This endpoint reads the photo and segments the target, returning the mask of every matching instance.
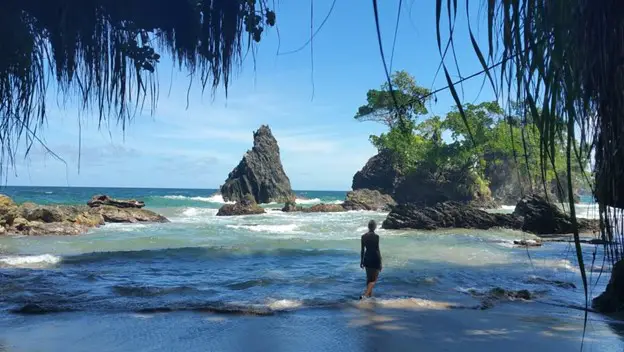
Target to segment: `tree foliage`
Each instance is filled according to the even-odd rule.
[[[387,82],[382,85],[379,89],[372,89],[367,92],[367,104],[360,106],[354,118],[359,121],[372,121],[379,122],[391,128],[398,126],[400,121],[410,122],[414,122],[418,116],[428,114],[425,104],[428,99],[422,99],[430,93],[428,89],[418,86],[413,76],[405,71],[396,71],[391,78],[394,95],[391,92]]]

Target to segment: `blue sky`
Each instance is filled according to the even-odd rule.
[[[223,91],[202,93],[197,83],[190,90],[190,104],[187,109],[188,73],[174,69],[166,57],[159,65],[160,99],[153,116],[147,111],[136,117],[123,134],[121,127],[113,124],[98,129],[97,118],[92,112],[79,111],[71,101],[61,107],[54,98],[49,104],[49,119],[41,135],[49,148],[62,157],[65,163],[56,160],[40,146],[34,148],[26,159],[20,158],[7,180],[10,185],[218,188],[252,143],[252,132],[262,124],[269,124],[280,145],[283,165],[295,190],[350,190],[352,177],[376,151],[368,141],[368,135],[383,132],[383,125],[355,122],[353,116],[359,106],[364,104],[367,90],[381,86],[385,77],[379,53],[371,1],[337,0],[333,13],[322,30],[314,39],[313,71],[310,48],[288,55],[277,55],[278,48],[283,52],[298,48],[310,38],[310,3],[306,1],[282,0],[276,9],[281,42],[274,28],[261,41],[255,63],[249,57],[232,80],[227,100]],[[393,70],[405,69],[415,76],[419,84],[428,88],[437,88],[447,85],[442,73],[434,77],[440,58],[436,42],[434,1],[404,1],[393,62]],[[481,70],[469,40],[463,11],[458,15],[456,51],[463,76]],[[385,50],[390,54],[399,0],[380,2],[380,17]],[[463,101],[470,102],[493,99],[488,85],[481,91],[482,79],[477,78],[467,82],[461,92]],[[444,91],[428,107],[432,114],[443,114],[454,105],[450,92]],[[314,25],[318,27],[331,6],[332,0],[314,0]],[[476,28],[483,16],[479,9],[472,9],[471,20]],[[476,32],[482,43],[488,35],[484,29]],[[78,151],[81,150],[81,165],[78,169]],[[452,59],[446,62],[454,68]]]

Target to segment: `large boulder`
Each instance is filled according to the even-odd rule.
[[[167,218],[150,210],[137,208],[120,208],[114,206],[104,205],[92,208],[91,208],[89,214],[100,215],[106,223],[133,223],[144,222],[165,223],[170,221]]]
[[[402,178],[402,174],[393,161],[390,152],[385,152],[383,151],[370,158],[363,168],[355,174],[353,178],[352,189],[357,190],[363,189],[376,190],[382,193],[393,195],[395,188]]]
[[[46,234],[46,230],[51,234],[65,234],[72,235],[84,232],[89,228],[104,225],[104,218],[99,214],[91,212],[89,208],[85,206],[59,205],[40,205],[30,202],[26,202],[19,206],[19,220],[17,225],[13,226],[13,229],[18,229],[25,226],[32,229],[28,231],[18,230],[23,233],[27,232],[32,235]],[[54,226],[41,224],[55,224]],[[63,233],[65,228],[67,233]]]
[[[305,208],[301,208],[301,211],[309,213],[324,213],[341,212],[345,212],[346,210],[342,205],[338,204],[328,204],[320,203],[322,204],[317,204],[310,207]]]
[[[5,226],[9,226],[13,223],[14,219],[19,216],[19,211],[18,207],[13,200],[9,197],[5,195],[0,195],[0,226],[4,227]]]
[[[268,126],[262,125],[254,134],[254,145],[252,149],[247,151],[240,162],[229,175],[220,190],[225,201],[242,201],[247,194],[252,195],[257,203],[266,203],[275,202],[282,203],[295,198],[291,188],[290,180],[285,173],[281,164],[279,147]]]
[[[48,223],[39,221],[29,221],[23,218],[19,217],[15,219],[13,225],[8,230],[9,233],[17,233],[23,235],[33,236],[54,235],[60,236],[73,235],[79,235],[88,231],[92,226],[71,222],[52,222]]]
[[[288,201],[282,209],[283,212],[293,212],[316,213],[324,213],[343,212],[348,211],[340,204],[328,204],[324,203],[316,204],[312,206],[308,207],[297,206],[294,201]]]
[[[611,277],[605,291],[597,297],[592,300],[592,307],[596,310],[602,313],[615,313],[624,311],[624,260],[619,260],[613,267]]]
[[[114,199],[106,195],[96,195],[86,204],[90,207],[97,207],[105,205],[120,208],[143,208],[146,204],[142,201],[138,201],[133,199],[131,200],[122,200]]]
[[[246,195],[243,199],[238,201],[234,204],[224,204],[218,211],[216,215],[219,216],[226,216],[249,215],[254,215],[261,214],[265,213],[265,209],[259,206],[252,195]]]
[[[430,207],[411,204],[400,204],[394,207],[381,226],[386,229],[402,229],[407,228],[412,229],[433,230],[441,228],[460,228],[481,229],[486,230],[491,228],[498,227],[517,229],[522,226],[522,219],[512,214],[503,214],[489,213],[474,206],[457,202],[443,202]]]
[[[475,173],[467,169],[439,169],[424,166],[416,169],[406,176],[397,186],[394,192],[394,200],[400,204],[412,204],[424,206],[431,206],[443,202],[452,201],[464,203],[471,203],[480,207],[489,207],[491,200],[491,195],[488,187]]]
[[[363,189],[359,189],[347,193],[346,198],[343,204],[343,207],[348,210],[354,210],[389,211],[391,206],[397,205],[392,197],[377,190]]]
[[[523,218],[523,223],[522,230],[540,235],[568,234],[573,233],[573,225],[570,217],[566,214],[556,205],[550,202],[543,196],[536,194],[532,194],[521,199],[517,204],[513,214]],[[599,221],[591,219],[577,219],[580,232],[590,232],[599,231]]]

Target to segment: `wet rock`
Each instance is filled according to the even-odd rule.
[[[320,212],[324,213],[331,212],[345,212],[346,210],[342,205],[338,204],[326,204],[320,203],[322,204],[317,204],[307,208],[301,208],[301,211],[309,213],[316,213]]]
[[[481,299],[481,305],[478,307],[483,310],[491,308],[496,304],[501,302],[512,301],[529,301],[535,299],[535,294],[525,289],[520,290],[516,291],[512,290],[506,290],[500,287],[496,287],[486,292],[479,292],[473,289],[468,291],[473,297]]]
[[[513,214],[523,218],[522,230],[540,235],[547,235],[568,234],[573,233],[573,228],[571,218],[555,205],[551,203],[544,197],[538,194],[534,194],[522,198],[517,204]],[[580,232],[586,232],[599,231],[599,220],[577,219]]]
[[[293,212],[300,211],[301,209],[301,207],[297,207],[296,202],[294,201],[287,201],[282,209],[283,212]]]
[[[408,228],[412,229],[433,230],[440,228],[458,228],[487,229],[498,227],[517,229],[521,227],[522,223],[520,218],[511,214],[502,214],[490,213],[470,205],[454,202],[444,202],[431,207],[412,205],[414,204],[396,205],[381,226],[386,229],[401,229]]]
[[[346,210],[352,210],[389,211],[392,206],[396,205],[396,203],[392,197],[377,190],[363,189],[359,189],[347,193],[345,201],[342,205]]]
[[[540,247],[542,246],[542,242],[538,240],[534,240],[528,239],[530,240],[514,240],[514,245],[525,247]]]
[[[610,280],[605,291],[597,297],[592,300],[592,307],[597,311],[603,313],[609,313],[624,312],[624,260],[619,260],[613,267]]]
[[[143,201],[133,200],[135,199],[127,200],[122,200],[114,199],[106,195],[96,195],[86,204],[90,207],[98,207],[106,205],[107,206],[112,206],[118,208],[142,208],[146,205]]]
[[[577,287],[574,283],[556,280],[551,280],[535,276],[528,279],[526,282],[531,284],[550,285],[566,289],[574,289]]]
[[[106,205],[90,208],[92,209],[88,212],[93,215],[100,215],[106,223],[131,223],[144,222],[163,223],[170,222],[167,218],[150,210],[137,208],[120,208]]]
[[[244,199],[239,201],[234,204],[224,204],[218,211],[217,216],[229,216],[248,215],[252,215],[261,214],[265,213],[265,209],[259,206],[252,195],[247,195]]]
[[[220,191],[225,201],[243,201],[246,195],[252,195],[256,203],[287,202],[295,198],[291,188],[290,180],[285,173],[281,163],[279,147],[277,142],[268,126],[262,125],[254,134],[254,145],[252,149],[246,152],[239,164],[228,176]]]

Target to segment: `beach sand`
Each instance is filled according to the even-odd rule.
[[[278,313],[272,316],[241,316],[188,312],[145,314],[101,314],[66,313],[37,316],[11,316],[0,321],[0,351],[235,351],[474,351],[580,351],[583,322],[583,312],[537,303],[506,303],[489,310],[449,309],[442,304],[422,304],[416,301],[395,301],[380,305],[370,302],[339,308],[308,309]],[[624,351],[623,333],[624,327],[590,314],[583,351]]]

